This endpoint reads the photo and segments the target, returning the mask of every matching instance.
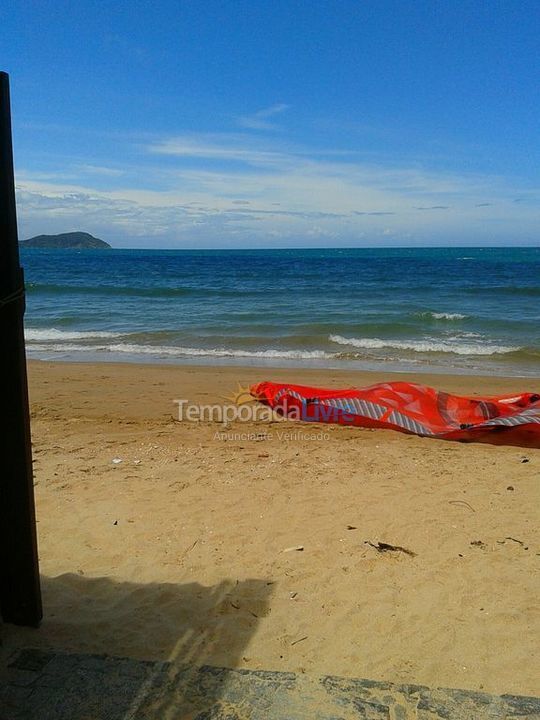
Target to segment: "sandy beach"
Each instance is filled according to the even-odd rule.
[[[399,376],[325,370],[31,362],[29,369],[37,512],[45,617],[40,630],[3,626],[3,656],[20,647],[41,647],[240,668],[287,670],[527,695],[538,694],[538,606],[540,545],[538,541],[540,450],[438,441],[387,431],[262,420],[246,422],[179,421],[175,398],[201,404],[219,403],[239,387],[267,379],[335,387],[360,386]],[[451,392],[484,395],[540,389],[540,380],[406,375]],[[374,546],[381,541],[410,551],[379,552]]]

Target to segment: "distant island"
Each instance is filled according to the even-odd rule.
[[[65,249],[107,249],[112,248],[108,243],[85,232],[72,232],[53,235],[39,235],[20,242],[21,246],[32,248]]]

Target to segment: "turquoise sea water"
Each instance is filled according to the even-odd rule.
[[[338,368],[472,372],[487,374],[540,376],[540,248],[423,248],[419,249],[364,249],[213,251],[111,250],[107,251],[21,250],[27,285],[26,337],[29,356],[41,359],[158,362],[227,363],[291,366],[301,365]]]

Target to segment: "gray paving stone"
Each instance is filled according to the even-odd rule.
[[[404,685],[330,676],[315,678],[288,672],[237,670],[208,666],[195,667],[94,655],[70,654],[23,650],[1,672],[0,701],[0,720],[163,720],[297,720],[540,720],[540,698],[507,695],[495,696],[483,693],[454,689],[429,688],[418,685]]]

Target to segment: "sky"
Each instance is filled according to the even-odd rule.
[[[10,74],[20,239],[43,233],[85,230],[119,247],[192,248],[540,245],[540,83],[540,3],[536,0],[210,0],[115,1],[13,0],[0,8],[0,68]]]

